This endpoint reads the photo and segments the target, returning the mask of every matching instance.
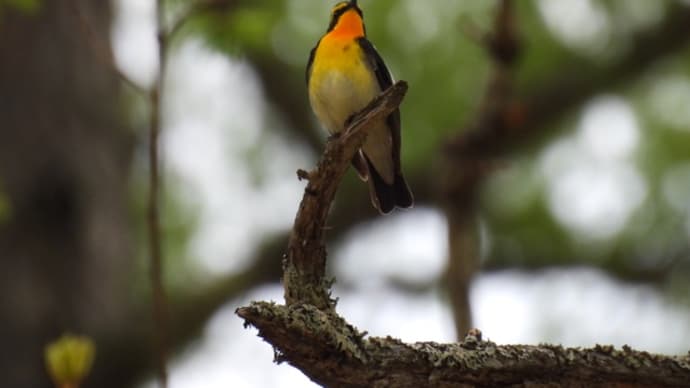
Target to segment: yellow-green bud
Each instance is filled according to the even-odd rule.
[[[92,340],[88,337],[65,334],[57,340],[47,345],[45,349],[45,360],[47,370],[57,387],[77,387],[79,384],[89,372],[93,362],[95,350]]]

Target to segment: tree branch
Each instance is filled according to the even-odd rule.
[[[299,303],[311,304],[323,310],[331,310],[333,306],[329,291],[330,282],[324,279],[326,260],[326,251],[324,243],[324,234],[327,217],[338,186],[354,155],[366,139],[367,131],[373,122],[387,116],[399,106],[407,90],[407,84],[403,81],[399,81],[374,100],[361,112],[352,117],[344,132],[340,136],[332,138],[328,143],[316,170],[308,173],[301,171],[298,176],[309,180],[293,226],[284,263],[284,276],[285,298],[288,305]]]
[[[158,142],[160,133],[162,129],[161,114],[161,101],[164,90],[167,56],[167,36],[164,26],[164,0],[155,0],[159,69],[156,81],[149,94],[151,110],[149,134],[149,192],[147,218],[150,255],[150,278],[152,290],[152,316],[155,329],[154,335],[157,353],[157,370],[160,387],[166,388],[168,379],[166,363],[168,350],[167,341],[168,330],[167,323],[168,312],[166,295],[163,283],[163,254],[161,245],[160,208],[160,183]]]
[[[510,386],[549,387],[681,387],[690,382],[690,356],[680,357],[658,355],[633,350],[626,346],[620,351],[611,346],[597,346],[589,349],[571,348],[549,345],[532,346],[524,345],[498,345],[489,341],[483,341],[479,330],[473,330],[460,342],[448,344],[425,342],[407,344],[391,337],[362,339],[364,335],[335,315],[308,305],[281,306],[264,302],[257,302],[237,310],[237,314],[259,330],[259,335],[277,349],[275,362],[287,361],[298,368],[314,381],[325,386],[372,387],[487,387]]]

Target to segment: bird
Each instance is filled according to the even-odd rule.
[[[344,130],[348,119],[363,108],[384,90],[393,84],[392,76],[373,44],[367,39],[362,11],[355,0],[337,2],[332,8],[330,23],[326,32],[311,51],[306,69],[306,80],[310,104],[319,122],[332,135],[337,135]],[[401,137],[400,110],[396,109],[391,114],[377,122],[370,128],[365,142],[352,158],[352,164],[361,179],[368,182],[372,204],[382,214],[388,214],[395,208],[409,208],[413,206],[413,196],[402,174],[400,161]]]

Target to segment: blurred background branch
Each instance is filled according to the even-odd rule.
[[[162,116],[162,102],[164,98],[166,73],[168,57],[168,43],[169,37],[165,23],[165,6],[163,0],[155,0],[155,19],[158,59],[158,71],[153,86],[149,92],[150,114],[148,147],[149,167],[149,186],[147,210],[148,244],[150,255],[149,272],[152,294],[152,318],[154,327],[153,334],[156,345],[156,353],[158,380],[161,388],[167,388],[168,382],[167,362],[168,356],[168,321],[169,317],[167,297],[163,280],[164,262],[164,256],[162,248],[163,238],[161,230],[160,197],[161,193],[159,139],[163,127]]]
[[[447,285],[456,327],[456,337],[461,340],[472,326],[472,317],[470,301],[470,285],[480,268],[480,256],[478,226],[476,220],[476,189],[483,175],[491,172],[491,167],[484,160],[472,160],[464,159],[467,153],[457,152],[446,145],[442,179],[438,186],[442,187],[448,226],[449,257],[445,281]],[[513,89],[512,66],[519,57],[520,47],[512,0],[501,0],[495,14],[493,31],[483,40],[487,54],[490,55],[492,67],[491,73],[482,102],[468,130],[463,130],[457,137],[464,138],[466,132],[475,134],[496,132],[503,123],[509,119]],[[505,140],[497,137],[496,142]]]
[[[651,30],[639,33],[632,37],[627,53],[620,59],[606,66],[593,63],[587,64],[575,59],[571,60],[572,65],[562,68],[530,85],[520,89],[512,110],[506,111],[500,126],[494,126],[492,130],[487,130],[482,126],[457,139],[453,151],[460,155],[477,158],[495,155],[499,151],[505,153],[543,136],[540,131],[553,130],[552,124],[597,94],[624,86],[632,80],[649,70],[651,66],[680,51],[685,49],[690,41],[690,9],[672,1],[666,20]]]

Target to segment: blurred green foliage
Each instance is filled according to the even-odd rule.
[[[4,7],[18,10],[27,13],[33,13],[37,11],[40,7],[42,0],[0,0],[0,16]]]

